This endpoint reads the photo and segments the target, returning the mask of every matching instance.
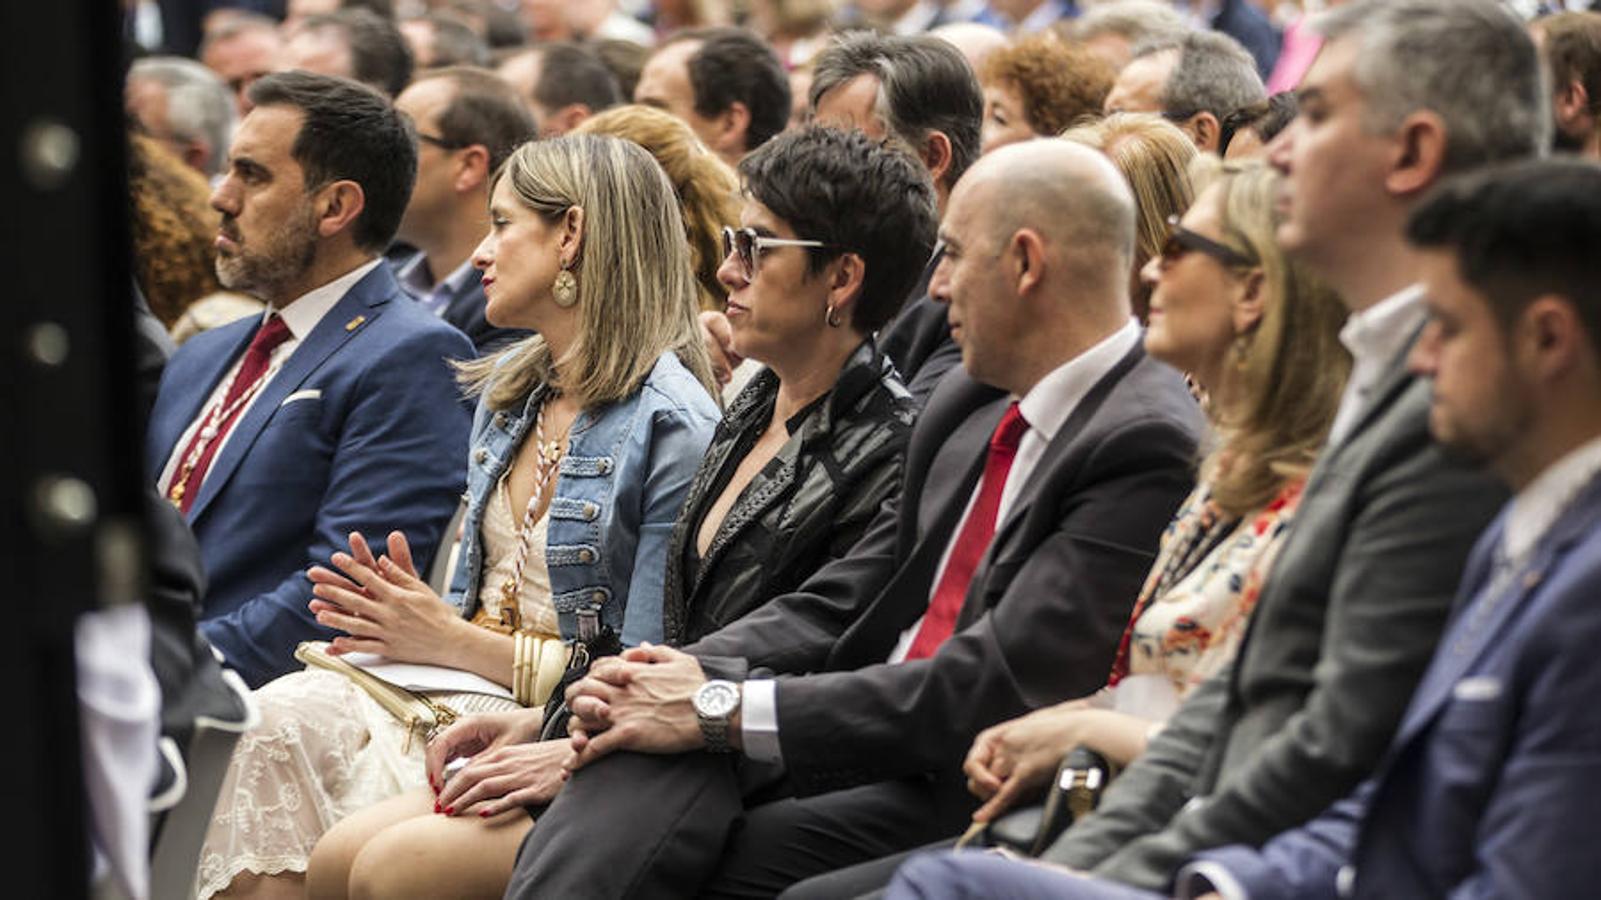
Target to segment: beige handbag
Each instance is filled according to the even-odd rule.
[[[348,678],[401,723],[409,734],[403,752],[409,752],[411,735],[416,735],[425,741],[463,715],[486,710],[453,707],[419,692],[393,683],[327,651],[328,642],[309,641],[300,643],[295,652],[296,659],[310,666],[338,673]],[[527,704],[533,708],[544,705],[564,674],[571,652],[569,645],[560,639],[542,637],[529,640],[529,652],[537,654],[532,663],[534,702]],[[485,695],[495,708],[505,701]],[[457,695],[466,701],[474,695]]]
[[[424,695],[392,683],[327,652],[328,643],[320,641],[305,641],[296,646],[295,658],[309,666],[336,672],[348,678],[400,722],[409,733],[404,752],[409,752],[410,735],[418,735],[425,741],[431,739],[436,732],[452,724],[460,715],[456,710]]]

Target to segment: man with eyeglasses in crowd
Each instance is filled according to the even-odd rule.
[[[480,355],[527,335],[525,331],[495,327],[485,319],[485,298],[480,285],[481,272],[471,264],[471,253],[489,230],[488,203],[490,176],[517,145],[535,136],[535,122],[513,88],[487,71],[468,67],[453,67],[425,72],[397,97],[395,107],[411,118],[418,137],[418,176],[398,229],[397,240],[418,250],[397,264],[396,277],[404,289],[433,314],[466,333]]]

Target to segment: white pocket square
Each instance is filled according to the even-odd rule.
[[[1499,698],[1502,692],[1502,681],[1498,678],[1487,676],[1479,676],[1462,679],[1453,688],[1453,698],[1460,701],[1479,702],[1489,701]]]
[[[313,388],[299,391],[292,394],[285,398],[280,405],[280,408],[284,407],[301,400],[307,400],[320,399],[321,395],[320,389]]]

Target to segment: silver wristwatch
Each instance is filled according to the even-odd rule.
[[[729,753],[732,749],[728,739],[729,726],[733,715],[740,705],[742,697],[741,685],[725,680],[710,680],[697,689],[692,702],[708,752]]]

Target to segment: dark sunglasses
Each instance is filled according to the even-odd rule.
[[[1199,252],[1211,257],[1224,265],[1236,267],[1250,267],[1258,264],[1255,259],[1234,249],[1181,226],[1177,214],[1167,218],[1168,235],[1159,252],[1163,264],[1172,264],[1189,252]]]
[[[737,254],[745,281],[754,280],[762,252],[771,248],[788,247],[799,247],[813,249],[833,249],[833,245],[821,241],[798,239],[785,239],[760,235],[754,228],[746,227],[738,229],[725,226],[721,229],[724,258],[732,254]]]

